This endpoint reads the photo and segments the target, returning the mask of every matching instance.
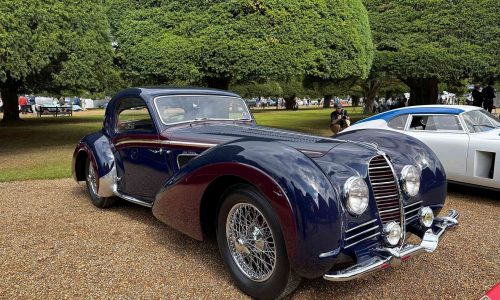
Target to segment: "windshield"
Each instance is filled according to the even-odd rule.
[[[189,122],[201,120],[251,120],[251,116],[243,99],[234,97],[209,95],[177,95],[173,96],[163,96],[155,98],[155,105],[162,122],[167,125],[172,123]]]
[[[500,128],[500,121],[497,117],[490,113],[482,109],[480,110],[475,110],[467,112],[462,115],[465,122],[470,132],[474,133],[475,132],[482,132],[491,130],[496,128]]]

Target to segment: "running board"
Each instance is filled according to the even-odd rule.
[[[131,196],[122,194],[115,189],[114,189],[113,193],[120,198],[133,203],[143,206],[151,208],[152,206],[152,204],[135,198]]]

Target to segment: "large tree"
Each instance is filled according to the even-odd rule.
[[[18,93],[44,91],[57,94],[63,90],[78,91],[85,90],[94,93],[104,89],[112,64],[112,51],[108,20],[100,1],[82,0],[78,1],[36,0],[1,0],[0,5],[0,92],[4,105],[4,114],[3,121],[18,120],[19,116],[17,100]]]
[[[438,82],[458,82],[464,78],[471,77],[481,78],[498,76],[500,55],[500,2],[495,0],[363,0],[368,10],[376,49],[374,63],[374,71],[396,76],[410,87],[411,105],[435,103],[438,99]],[[377,78],[376,73],[371,78]]]
[[[372,61],[373,49],[366,10],[360,0],[237,0],[215,1],[197,0],[185,1],[113,0],[109,10],[113,35],[118,44],[119,63],[123,68],[125,75],[137,84],[163,84],[178,80],[191,84],[197,84],[226,89],[230,83],[279,81],[284,82],[307,75],[323,79],[333,79],[367,75]]]

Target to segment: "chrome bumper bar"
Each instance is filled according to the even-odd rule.
[[[450,210],[447,216],[435,218],[432,227],[425,232],[420,245],[415,245],[409,244],[403,245],[400,249],[396,248],[388,248],[382,247],[374,249],[374,257],[346,269],[338,271],[334,271],[326,273],[323,278],[330,281],[347,281],[363,277],[390,267],[398,267],[402,262],[419,255],[428,252],[432,252],[437,248],[439,240],[446,230],[455,227],[458,223],[459,213],[455,210]]]

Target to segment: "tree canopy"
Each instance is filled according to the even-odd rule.
[[[111,71],[112,61],[112,52],[109,25],[104,8],[99,1],[84,0],[72,1],[48,0],[44,1],[32,0],[19,1],[15,0],[1,0],[0,5],[0,91],[4,104],[4,120],[18,119],[17,94],[23,92],[49,91],[57,94],[63,90],[75,91],[86,90],[92,92],[104,90]]]
[[[112,0],[109,11],[112,33],[118,44],[118,54],[125,76],[137,84],[150,83],[168,83],[180,80],[189,84],[198,84],[227,89],[230,83],[285,81],[295,77],[308,75],[323,79],[340,79],[348,77],[366,77],[370,69],[373,56],[373,48],[367,13],[360,0],[293,0],[289,1],[267,0],[219,0],[215,1],[197,0],[186,1]]]
[[[369,13],[372,31],[376,48],[374,63],[372,72],[386,72],[390,75],[396,76],[410,87],[411,95],[411,104],[436,103],[439,82],[457,83],[466,78],[474,77],[479,78],[494,77],[500,75],[500,18],[500,2],[496,0],[438,0],[364,0]]]

